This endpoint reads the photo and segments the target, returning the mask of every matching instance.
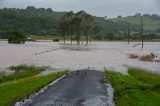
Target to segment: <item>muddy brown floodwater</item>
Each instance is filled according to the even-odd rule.
[[[104,80],[103,72],[99,72],[104,70],[104,68],[113,69],[123,73],[127,73],[127,66],[131,66],[143,68],[152,71],[156,72],[160,72],[160,62],[143,62],[136,59],[132,59],[128,58],[128,54],[134,54],[141,55],[153,53],[160,57],[160,42],[145,42],[143,51],[138,42],[128,44],[125,42],[92,42],[92,45],[84,46],[86,45],[73,45],[67,44],[65,45],[61,42],[27,42],[24,44],[19,45],[15,44],[8,44],[7,41],[0,41],[0,73],[5,71],[6,68],[13,65],[25,64],[29,65],[46,66],[50,66],[49,70],[47,70],[41,75],[45,75],[55,70],[56,71],[60,69],[68,69],[72,71],[82,69],[89,69],[86,75],[80,76],[82,75],[72,76],[67,76],[58,82],[53,85],[48,87],[44,92],[33,98],[32,97],[33,101],[28,104],[24,104],[24,106],[39,106],[43,105],[52,106],[83,106],[113,106],[114,104],[112,103],[113,95],[112,87],[109,85],[106,86]],[[51,70],[51,68],[55,68]],[[99,70],[101,71],[94,71]]]
[[[93,42],[92,45],[87,46],[83,45],[79,46],[75,45],[72,46],[68,44],[64,45],[63,45],[62,41],[61,43],[55,42],[26,42],[25,44],[19,45],[13,44],[9,44],[5,41],[0,41],[0,71],[1,69],[12,65],[25,64],[43,66],[49,66],[56,69],[67,69],[71,70],[84,69],[90,67],[91,67],[98,70],[104,70],[104,67],[109,68],[115,69],[117,71],[124,72],[124,74],[127,70],[126,65],[138,67],[153,71],[160,72],[160,63],[156,62],[143,62],[136,59],[130,59],[127,54],[132,53],[140,55],[153,53],[158,55],[159,57],[160,53],[160,42],[145,42],[144,45],[144,49],[142,50],[140,45],[134,46],[134,45],[138,44],[138,42],[134,42],[128,45],[127,42]]]

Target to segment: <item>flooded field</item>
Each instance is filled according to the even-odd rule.
[[[33,65],[44,66],[49,66],[56,69],[62,68],[67,69],[74,70],[79,69],[90,68],[94,68],[98,70],[102,70],[105,68],[103,67],[115,69],[117,71],[124,72],[124,74],[127,70],[126,66],[131,66],[138,67],[153,71],[160,72],[160,63],[158,62],[144,62],[140,61],[137,59],[130,59],[127,54],[133,53],[139,55],[148,54],[153,53],[159,56],[160,56],[160,42],[145,42],[143,51],[140,45],[134,47],[134,45],[139,44],[136,42],[134,42],[128,45],[126,42],[93,42],[92,45],[87,46],[83,45],[78,46],[76,45],[69,45],[69,42],[66,46],[62,43],[50,42],[26,42],[26,44],[19,45],[13,44],[9,44],[5,41],[0,41],[0,66],[1,70],[6,67],[14,65],[23,64]]]

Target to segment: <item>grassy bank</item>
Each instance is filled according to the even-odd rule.
[[[115,90],[115,94],[114,92],[116,106],[160,106],[160,74],[157,74],[141,70],[141,69],[130,68],[128,72],[130,74],[128,75],[124,75],[120,73],[112,71],[107,70],[105,73],[105,75],[107,79],[112,85]]]
[[[64,40],[63,36],[62,35],[60,36],[44,35],[42,36],[34,35],[28,35],[28,37],[30,37],[34,40],[54,40],[55,39]],[[67,35],[69,36],[65,36],[65,38],[68,42],[68,39],[70,41],[71,40],[71,36]],[[81,40],[86,40],[86,36],[81,36]],[[75,41],[76,41],[76,39],[74,35],[72,39]]]
[[[27,97],[35,92],[41,90],[39,89],[45,86],[58,78],[67,73],[65,72],[67,71],[64,71],[60,72],[56,72],[46,76],[33,76],[36,74],[28,75],[28,77],[25,76],[24,78],[19,78],[12,80],[6,81],[0,84],[0,106],[10,106],[14,104],[17,100],[19,100],[27,98]],[[40,68],[39,72],[41,70]],[[38,67],[37,69],[39,69]]]
[[[34,40],[52,40],[56,38],[57,38],[57,36],[45,35],[43,36],[33,35],[28,36],[30,37]]]

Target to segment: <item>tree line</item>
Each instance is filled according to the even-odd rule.
[[[92,19],[89,20],[92,21],[88,23],[92,23],[89,30],[87,30],[87,26],[86,22],[88,20],[84,18],[84,15],[86,16],[90,16],[91,19],[91,15],[87,14],[82,14],[83,12],[81,11],[82,13],[76,13],[68,12],[70,13],[64,12],[56,12],[50,8],[36,8],[32,6],[28,6],[26,9],[10,8],[6,8],[0,9],[0,38],[6,39],[13,33],[11,32],[18,31],[22,32],[27,36],[34,35],[43,36],[47,35],[58,36],[65,35],[65,38],[71,36],[72,40],[77,40],[77,43],[78,42],[83,39],[87,40],[87,42],[90,41],[90,37],[94,40],[122,40],[127,39],[128,33],[127,35],[128,26],[129,24],[131,35],[131,39],[139,39],[140,37],[140,30],[141,26],[139,25],[134,25],[125,21],[123,21],[116,22],[111,19],[106,19],[107,16],[103,17],[98,17],[92,16]],[[145,39],[155,39],[160,38],[160,26],[155,29],[156,30],[146,31],[144,28],[144,33]],[[157,14],[149,15],[145,14],[144,17],[147,17],[156,20],[160,19],[160,18]],[[70,27],[64,27],[64,31],[62,31],[62,24],[64,24]],[[140,14],[135,15],[138,17],[139,15]],[[62,21],[64,17],[65,21]],[[122,20],[123,20],[123,17],[121,16]],[[86,30],[89,32],[84,31]],[[63,15],[68,15],[66,16]]]

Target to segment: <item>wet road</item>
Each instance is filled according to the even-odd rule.
[[[82,70],[80,71],[76,71],[69,74],[58,82],[53,85],[48,87],[48,89],[44,92],[33,98],[33,102],[22,106],[112,106],[108,101],[107,87],[105,84],[104,80],[104,76],[103,72],[92,70]]]

